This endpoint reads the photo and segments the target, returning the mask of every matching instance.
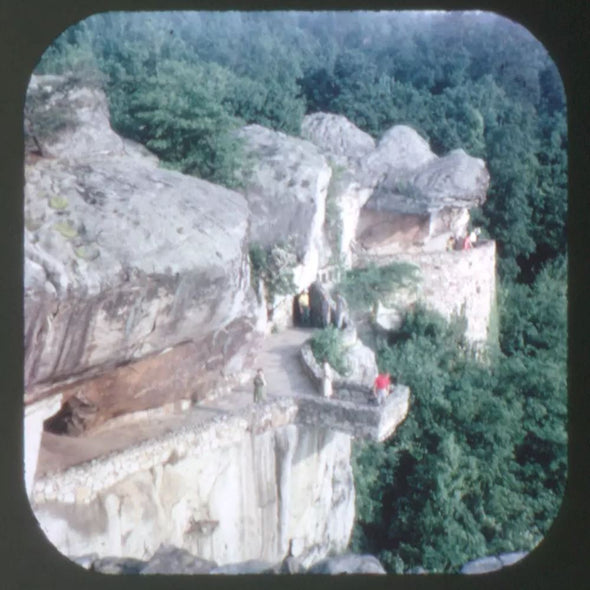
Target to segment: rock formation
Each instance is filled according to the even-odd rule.
[[[251,212],[251,241],[266,246],[283,243],[293,249],[299,262],[294,269],[295,284],[300,289],[312,282],[316,277],[319,267],[324,264],[322,227],[324,223],[326,197],[331,171],[326,160],[313,144],[257,125],[250,125],[241,130],[241,136],[245,141],[247,159],[256,163],[247,172],[244,194]]]
[[[267,404],[251,407],[250,372],[271,329],[291,326],[296,292],[326,277],[326,298],[337,268],[396,259],[418,263],[423,277],[419,286],[399,302],[427,301],[448,315],[462,310],[468,318],[468,336],[477,341],[487,334],[493,297],[494,243],[466,254],[444,251],[440,241],[467,228],[468,208],[484,200],[488,179],[484,163],[458,150],[440,158],[431,152],[426,141],[408,127],[395,126],[377,143],[343,117],[319,113],[305,118],[300,139],[250,124],[241,131],[247,157],[242,193],[158,167],[157,159],[143,148],[118,136],[110,129],[105,96],[96,89],[81,88],[60,77],[32,77],[28,95],[25,206],[25,402],[27,406],[27,483],[35,514],[49,539],[66,555],[117,559],[97,564],[96,568],[144,570],[141,564],[171,545],[183,552],[174,558],[183,566],[229,573],[234,563],[251,572],[277,568],[295,572],[347,548],[354,519],[354,488],[349,456],[352,436],[381,440],[390,437],[409,409],[409,389],[399,385],[382,409],[368,405],[365,397],[376,369],[374,356],[350,328],[345,333],[352,374],[336,377],[334,400],[317,396],[318,370],[306,347],[290,359],[281,351],[275,375],[268,356],[263,364],[273,390]],[[249,252],[252,245],[283,247],[292,260],[293,292],[278,297],[272,323],[267,320],[264,287],[252,285]],[[32,484],[41,420],[61,395],[62,409],[47,421],[35,484]],[[378,564],[353,559],[325,566],[331,571],[379,571]],[[382,330],[396,329],[385,300],[376,319]],[[122,565],[119,557],[137,560]],[[308,379],[299,361],[304,358]]]
[[[66,402],[73,396],[100,409],[92,419],[94,425],[128,411],[153,407],[184,398],[200,399],[211,395],[239,372],[247,359],[249,338],[255,340],[256,302],[250,283],[247,248],[248,204],[240,194],[182,174],[157,168],[153,158],[127,153],[125,145],[109,128],[104,102],[96,91],[65,90],[80,120],[60,139],[42,148],[53,157],[40,159],[27,165],[25,193],[25,386],[28,400],[36,399],[55,391],[62,391]],[[35,78],[30,92],[43,88],[44,83]]]
[[[291,424],[298,408],[288,399],[229,417],[221,416],[215,420],[198,420],[120,451],[42,478],[38,481],[34,498],[36,516],[50,541],[67,555],[99,554],[147,560],[162,543],[171,544],[221,565],[258,559],[274,562],[284,558],[290,539],[298,539],[305,549],[302,561],[309,564],[331,552],[342,552],[347,546],[354,515],[354,489],[350,464],[350,436],[325,428]]]
[[[377,311],[377,325],[386,330],[395,330],[405,309],[419,301],[437,310],[446,317],[463,316],[467,323],[467,338],[479,347],[483,347],[493,335],[492,319],[495,305],[495,246],[491,240],[471,252],[447,252],[444,247],[449,236],[465,237],[470,218],[469,209],[484,203],[489,182],[489,176],[484,162],[458,149],[442,157],[435,156],[425,140],[409,127],[400,124],[386,131],[375,147],[370,137],[355,127],[343,117],[324,113],[317,113],[304,118],[302,134],[317,146],[333,164],[333,173],[328,201],[333,200],[340,236],[340,259],[352,266],[409,262],[419,267],[421,280],[415,289],[403,290],[393,294],[390,301],[382,301]]]
[[[376,147],[372,139],[341,116],[323,113],[316,113],[305,118],[302,127],[302,135],[317,145],[332,163],[333,175],[331,197],[335,202],[341,230],[341,254],[350,261],[350,247],[356,239],[366,250],[389,253],[402,251],[417,245],[423,247],[438,236],[448,237],[449,233],[464,235],[469,219],[468,209],[483,203],[490,179],[484,161],[469,156],[462,150],[456,150],[443,157],[437,157],[430,149],[429,144],[412,129],[403,125],[397,125],[385,132]],[[440,239],[430,246],[437,250],[444,241]]]

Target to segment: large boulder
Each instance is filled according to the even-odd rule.
[[[157,168],[152,157],[142,157],[139,150],[129,155],[108,125],[105,100],[97,90],[69,91],[71,114],[64,132],[69,140],[54,138],[50,141],[52,158],[37,158],[25,167],[25,385],[28,402],[58,390],[64,392],[64,401],[75,395],[86,404],[99,406],[110,415],[97,415],[96,422],[124,412],[160,405],[173,399],[205,395],[241,369],[253,337],[257,305],[250,281],[248,254],[248,204],[240,194],[193,177]],[[88,128],[92,134],[97,151],[87,139]],[[81,95],[85,106],[80,111],[77,99]],[[59,103],[65,110],[66,99]]]
[[[412,128],[404,125],[396,125],[385,132],[379,141],[376,149],[366,157],[365,167],[373,185],[392,172],[399,174],[412,170],[436,159],[435,155],[430,149],[428,142],[423,138]]]
[[[270,247],[276,244],[287,244],[296,255],[298,262],[294,268],[294,279],[298,289],[305,287],[315,279],[319,267],[325,263],[323,232],[326,197],[331,174],[331,170],[326,160],[314,145],[309,142],[267,129],[258,125],[249,125],[241,130],[240,135],[244,140],[247,159],[255,163],[244,175],[244,194],[251,212],[250,240],[264,247]]]
[[[360,211],[372,192],[372,175],[365,173],[365,159],[375,151],[375,142],[372,137],[358,128],[342,115],[323,113],[314,113],[303,118],[301,133],[303,137],[314,143],[327,158],[332,169],[326,204],[326,232],[330,249],[334,258],[345,265],[351,265],[351,245],[354,239]]]
[[[403,126],[397,126],[386,132],[376,151],[368,156],[366,164],[367,173],[375,182],[374,191],[362,209],[355,238],[368,250],[402,251],[414,246],[422,249],[432,241],[431,249],[443,249],[445,240],[450,233],[459,236],[465,235],[469,220],[469,209],[482,204],[485,200],[490,178],[484,161],[470,156],[460,149],[451,152],[445,156],[439,157],[432,153],[426,141],[410,128]]]
[[[329,574],[333,575],[344,574],[386,574],[385,570],[377,558],[371,555],[344,554],[324,559],[311,567],[308,572],[314,574]]]
[[[367,205],[368,209],[403,214],[419,214],[436,211],[445,208],[469,208],[479,205],[484,201],[489,182],[489,176],[483,160],[471,157],[462,150],[458,149],[441,158],[434,157],[418,167],[401,171],[395,167],[390,168],[383,180],[379,183]]]
[[[141,145],[117,135],[110,127],[108,108],[106,97],[98,88],[81,85],[74,77],[51,75],[32,75],[28,86],[25,113],[25,144],[27,152],[47,157],[76,160],[84,156],[95,155],[117,155],[142,158],[157,163],[158,159]]]
[[[375,141],[370,135],[362,131],[342,115],[318,112],[304,117],[301,128],[302,136],[318,146],[323,153],[333,160],[339,163],[358,164],[360,160],[375,150]]]

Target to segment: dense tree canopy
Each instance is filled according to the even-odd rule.
[[[304,115],[318,110],[342,114],[377,139],[393,124],[409,124],[425,137],[438,155],[459,147],[486,161],[492,179],[487,202],[471,216],[498,243],[500,283],[499,320],[501,340],[484,365],[469,350],[459,322],[448,324],[427,309],[409,313],[398,336],[379,349],[379,363],[412,388],[411,413],[390,442],[355,448],[358,521],[352,545],[358,550],[375,552],[393,572],[421,566],[433,571],[453,571],[469,559],[501,551],[530,549],[543,537],[558,509],[566,472],[566,278],[567,134],[564,92],[558,71],[544,48],[523,27],[495,15],[476,13],[196,13],[112,13],[97,15],[67,30],[47,51],[38,66],[37,73],[71,73],[107,91],[114,129],[145,144],[169,166],[234,187],[242,154],[234,131],[243,124],[256,123],[297,135]]]

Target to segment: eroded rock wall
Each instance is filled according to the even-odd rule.
[[[252,241],[266,247],[283,244],[296,255],[297,263],[294,269],[294,281],[299,289],[306,287],[314,280],[321,265],[325,264],[323,229],[327,191],[332,171],[325,158],[312,143],[255,125],[243,127],[240,134],[245,141],[246,156],[256,162],[246,173],[244,195],[251,212],[250,236]]]
[[[76,395],[102,410],[97,423],[127,411],[157,406],[181,397],[198,399],[216,391],[241,371],[256,340],[259,306],[251,286],[248,256],[249,208],[243,195],[193,177],[157,167],[157,159],[118,137],[110,128],[105,98],[99,91],[69,87],[55,77],[32,79],[30,93],[49,92],[47,100],[39,105],[50,117],[52,105],[69,110],[69,124],[56,138],[41,140],[43,157],[28,157],[25,173],[25,383],[27,402],[61,390],[65,400]],[[162,353],[169,355],[162,364]]]
[[[325,429],[292,424],[294,406],[285,400],[279,408],[261,409],[255,414],[221,420],[202,429],[188,429],[158,441],[152,441],[109,458],[95,461],[59,474],[49,475],[37,483],[34,499],[35,514],[49,540],[65,555],[76,556],[91,553],[149,559],[162,542],[182,547],[195,555],[223,564],[259,559],[273,562],[284,558],[291,538],[306,549],[301,559],[308,565],[332,552],[342,552],[348,544],[354,516],[354,487],[350,462],[350,436]]]

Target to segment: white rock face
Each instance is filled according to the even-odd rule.
[[[168,461],[157,462],[150,468],[139,468],[143,460],[121,464],[118,481],[102,489],[88,490],[84,499],[81,492],[83,487],[67,483],[67,474],[50,477],[38,485],[35,508],[35,514],[49,540],[64,554],[73,556],[91,553],[148,559],[162,543],[179,546],[202,558],[212,560],[221,565],[256,559],[275,562],[285,557],[289,539],[295,539],[306,548],[314,548],[302,561],[308,564],[333,552],[341,552],[347,546],[354,518],[354,488],[350,463],[350,436],[326,430],[293,425],[267,429],[257,434],[249,432],[251,422],[234,420],[222,429],[217,428],[208,435],[209,449],[206,453],[203,446],[176,446],[168,451]],[[85,468],[88,481],[96,482],[99,466]],[[59,500],[49,500],[45,489],[50,490],[52,486],[60,489]],[[229,429],[233,434],[226,438],[223,433]]]
[[[31,497],[33,487],[34,479],[38,461],[40,444],[43,431],[43,422],[58,411],[61,405],[62,398],[62,394],[57,394],[30,405],[25,408],[24,417],[24,464],[25,482],[27,493]]]
[[[314,143],[327,158],[332,168],[332,175],[328,191],[327,215],[333,216],[332,223],[339,225],[338,236],[339,244],[331,243],[327,245],[341,262],[348,266],[352,263],[351,245],[355,237],[360,210],[372,194],[372,179],[364,171],[366,158],[375,151],[375,142],[371,136],[359,129],[343,116],[325,113],[316,113],[305,117],[302,123],[302,136]],[[328,241],[334,243],[334,239]],[[330,224],[328,219],[328,229]]]

